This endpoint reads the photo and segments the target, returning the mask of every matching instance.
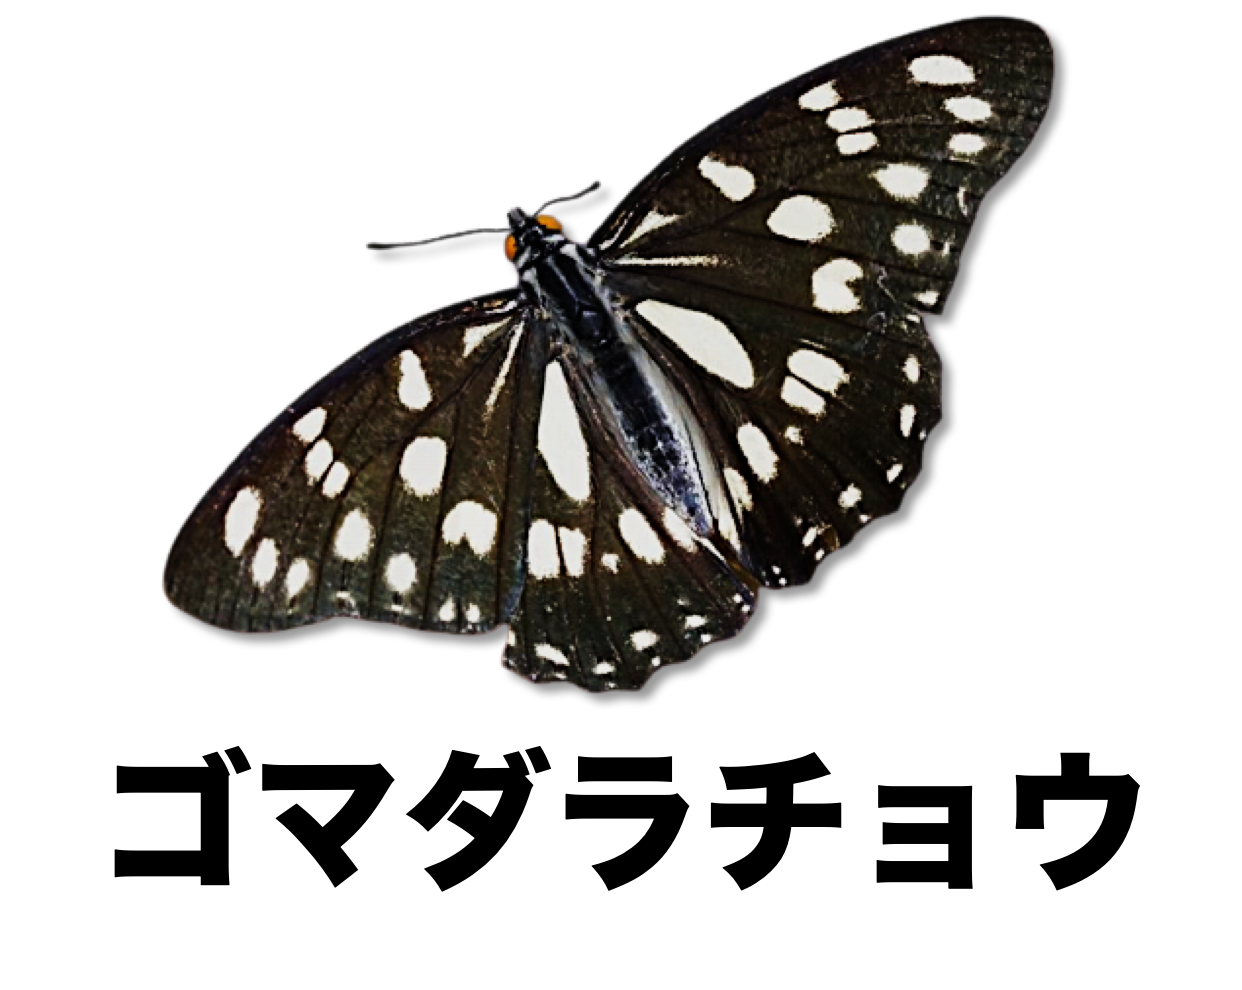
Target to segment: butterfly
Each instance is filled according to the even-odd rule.
[[[585,244],[571,242],[553,217],[511,210],[506,248],[520,284],[417,319],[370,344],[293,403],[245,449],[198,505],[174,542],[164,580],[171,602],[210,624],[241,631],[280,630],[343,615],[443,632],[478,633],[509,624],[503,664],[534,681],[568,681],[591,690],[641,687],[657,668],[687,660],[706,644],[736,635],[753,615],[760,589],[802,584],[868,522],[896,510],[920,469],[923,444],[940,417],[940,363],[922,319],[943,309],[981,199],[1029,145],[1049,104],[1052,74],[1051,44],[1038,26],[1016,20],[979,18],[921,31],[822,66],[748,103],[683,144],[638,185]]]

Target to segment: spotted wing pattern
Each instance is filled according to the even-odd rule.
[[[730,482],[746,564],[770,587],[807,581],[821,557],[847,542],[864,523],[896,509],[920,467],[922,442],[940,417],[940,366],[920,314],[942,310],[980,200],[1028,146],[1046,110],[1051,90],[1052,56],[1042,30],[1020,20],[986,19],[950,25],[899,39],[823,67],[759,98],[692,139],[645,179],[594,236],[614,291],[647,330],[652,351],[661,352],[716,444]]]
[[[181,531],[168,561],[164,585],[171,600],[185,611],[223,628],[251,631],[282,629],[343,615],[453,632],[480,632],[508,619],[517,601],[524,569],[526,516],[546,342],[531,330],[525,309],[512,290],[452,307],[393,331],[345,363],[288,408],[241,454],[199,505]]]

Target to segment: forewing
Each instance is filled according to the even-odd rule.
[[[940,417],[940,364],[919,314],[942,309],[980,199],[1028,146],[1046,110],[1051,88],[1052,52],[1043,31],[1025,22],[990,18],[939,27],[881,45],[818,69],[761,97],[709,128],[673,154],[630,195],[593,238],[620,306],[638,322],[652,351],[689,396],[729,483],[744,561],[767,586],[805,582],[824,555],[845,543],[868,521],[896,509],[920,467],[922,443]]]
[[[591,241],[612,261],[718,255],[726,245],[750,263],[730,267],[732,285],[740,267],[763,289],[765,296],[806,303],[806,252],[768,253],[817,240],[826,256],[847,255],[914,269],[918,276],[934,279],[942,297],[955,271],[962,240],[981,197],[991,190],[1032,141],[1052,94],[1053,52],[1047,32],[1029,20],[983,20],[944,25],[900,37],[838,60],[765,93],[697,134],[662,163]],[[893,231],[906,222],[922,224],[950,251],[913,255],[893,244]],[[809,204],[786,203],[800,194],[830,206],[830,230],[820,232],[822,213]],[[781,276],[790,267],[799,277]],[[697,280],[704,266],[692,266]],[[923,170],[924,181],[908,169]]]
[[[456,632],[484,631],[509,617],[520,593],[528,504],[527,498],[546,344],[512,291],[462,303],[398,328],[353,357],[284,411],[240,456],[211,489],[184,526],[170,554],[164,583],[170,600],[190,614],[224,628],[248,631],[277,630],[343,615]]]

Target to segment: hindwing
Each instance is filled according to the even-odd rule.
[[[534,680],[569,680],[594,690],[640,687],[658,667],[687,660],[709,642],[734,636],[746,624],[755,606],[757,586],[726,542],[702,538],[657,495],[621,444],[615,440],[572,352],[564,352],[548,364],[540,423],[539,452],[532,478],[527,577],[505,651],[505,665]]]

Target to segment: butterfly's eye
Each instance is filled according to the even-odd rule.
[[[501,243],[501,252],[505,260],[512,265],[513,259],[518,254],[518,243],[511,234],[505,234],[504,239]],[[549,230],[565,230],[565,225],[560,221],[560,217],[549,214],[535,214],[535,223]]]

